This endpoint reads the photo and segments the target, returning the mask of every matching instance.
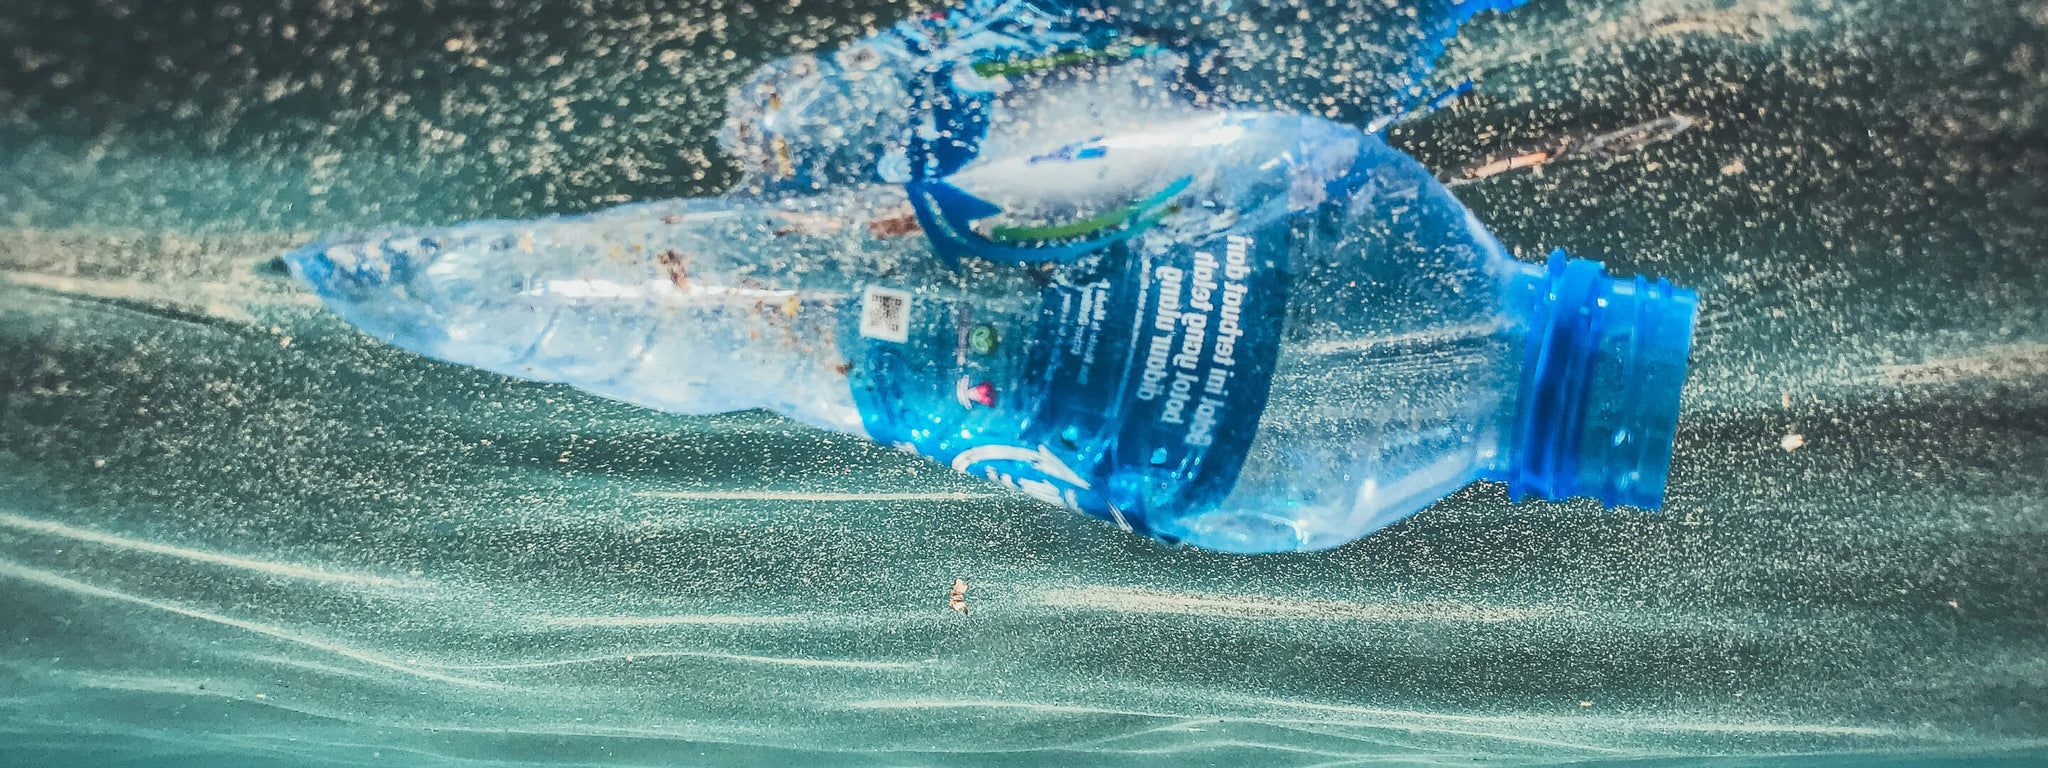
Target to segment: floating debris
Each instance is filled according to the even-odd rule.
[[[913,208],[906,203],[885,213],[882,217],[870,220],[867,224],[871,236],[877,239],[900,237],[923,233]]]
[[[956,578],[949,595],[949,605],[951,609],[964,615],[968,612],[965,598],[965,594],[968,586],[966,581],[962,578]]]
[[[1783,437],[1780,444],[1781,448],[1788,452],[1794,451],[1804,446],[1806,441],[1802,434],[1792,433]]]
[[[1644,37],[1663,37],[1685,35],[1699,35],[1729,38],[1746,42],[1760,42],[1780,31],[1805,28],[1809,24],[1791,9],[1791,3],[1780,0],[1764,0],[1760,2],[1736,3],[1734,7],[1695,13],[1673,13],[1648,21],[1642,32]]]
[[[1501,159],[1470,169],[1465,172],[1463,181],[1475,181],[1519,168],[1532,167],[1548,162],[1552,156],[1550,152],[1538,151]]]
[[[1651,145],[1670,140],[1699,122],[1697,118],[1679,114],[1664,117],[1609,132],[1569,137],[1550,141],[1541,146],[1491,160],[1464,170],[1446,181],[1447,186],[1457,186],[1478,181],[1517,169],[1535,167],[1562,160],[1592,160],[1613,161],[1637,152]]]
[[[1989,346],[1963,355],[1931,359],[1915,364],[1886,365],[1879,367],[1878,374],[1886,383],[1902,385],[1930,385],[1949,384],[1966,381],[2022,381],[2048,376],[2048,344],[2022,344]]]
[[[1569,158],[1588,157],[1600,159],[1615,159],[1638,151],[1650,145],[1667,141],[1693,126],[1698,120],[1685,115],[1674,114],[1607,133],[1599,134],[1570,144],[1560,156]]]

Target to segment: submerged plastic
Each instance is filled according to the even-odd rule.
[[[725,140],[751,174],[730,197],[632,205],[584,216],[375,233],[331,240],[288,256],[292,270],[347,319],[388,342],[431,356],[684,414],[767,408],[808,423],[876,440],[1166,541],[1240,553],[1334,547],[1393,522],[1480,478],[1507,482],[1513,495],[1656,507],[1662,497],[1697,299],[1663,281],[1615,280],[1594,263],[1555,256],[1542,267],[1516,262],[1427,171],[1368,131],[1313,117],[1232,108],[1213,79],[1215,50],[1191,37],[1141,32],[1145,3],[1106,8],[1008,0],[913,19],[827,57],[796,57],[771,64],[734,95]],[[1420,58],[1389,68],[1369,118],[1384,126],[1447,35],[1474,12],[1514,2],[1427,3],[1380,20]]]
[[[1655,507],[1662,495],[1696,298],[1661,281],[1615,280],[1591,262],[1554,257],[1544,266],[1516,262],[1426,170],[1373,134],[1310,117],[1233,111],[975,163],[946,178],[763,196],[635,204],[591,215],[376,233],[327,241],[288,256],[291,269],[346,318],[387,342],[435,357],[686,414],[764,407],[819,426],[866,436],[1164,540],[1235,552],[1314,550],[1338,545],[1402,518],[1476,479],[1505,480],[1517,494]]]

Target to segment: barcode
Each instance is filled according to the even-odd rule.
[[[870,286],[864,290],[860,323],[860,334],[865,337],[901,343],[907,341],[911,295],[906,291]]]

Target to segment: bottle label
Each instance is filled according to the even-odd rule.
[[[1182,516],[1213,509],[1232,489],[1263,410],[1278,352],[1286,300],[1285,232],[1230,236],[1143,254],[1121,244],[1110,247],[1093,266],[1062,265],[1034,297],[1013,303],[965,291],[954,298],[872,287],[863,294],[854,349],[848,349],[854,395],[871,438],[1133,529],[1149,530],[1154,515]],[[879,301],[900,310],[907,326],[899,340],[868,330]]]

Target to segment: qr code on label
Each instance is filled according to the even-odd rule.
[[[907,342],[911,297],[907,291],[870,286],[863,293],[860,323],[860,334],[864,337],[901,343]]]

